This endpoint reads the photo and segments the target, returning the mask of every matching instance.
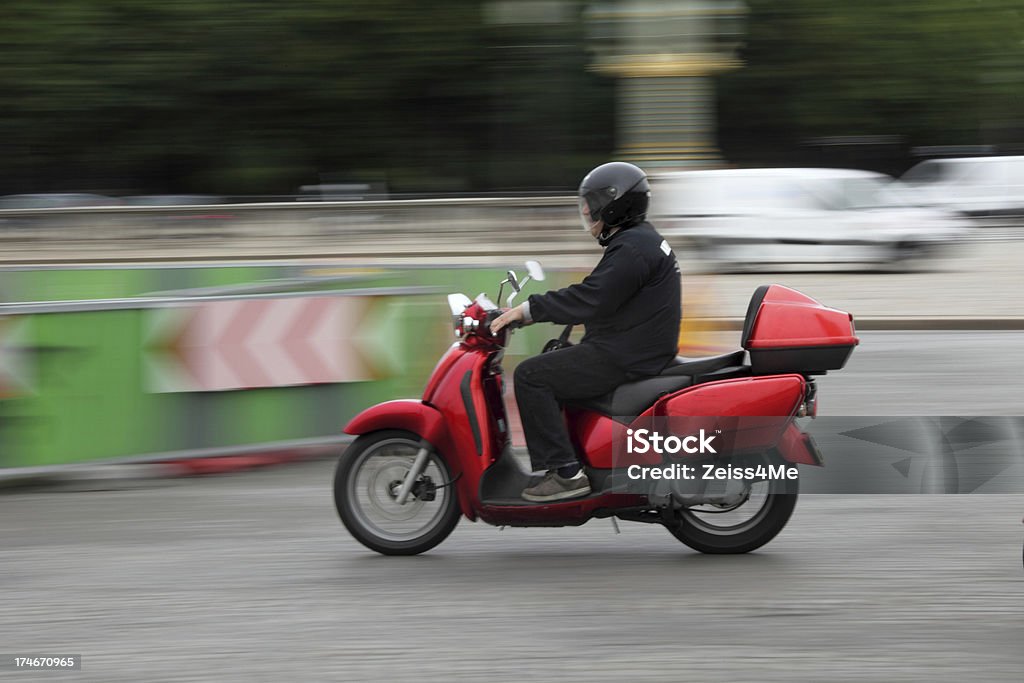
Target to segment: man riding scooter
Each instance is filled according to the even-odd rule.
[[[521,361],[514,374],[515,393],[533,470],[546,472],[540,482],[523,490],[522,497],[531,502],[552,502],[590,494],[590,483],[575,454],[561,410],[561,403],[599,396],[628,381],[658,375],[677,354],[681,307],[680,270],[672,249],[645,218],[651,194],[645,172],[630,163],[612,162],[594,168],[583,180],[578,190],[580,214],[585,228],[605,250],[600,262],[582,282],[562,289],[531,295],[524,303],[503,313],[490,324],[495,334],[511,323],[550,322],[563,325],[585,324],[586,332],[580,343]]]
[[[485,295],[448,294],[449,319],[456,337],[435,366],[419,399],[392,399],[367,408],[347,422],[344,432],[357,438],[340,456],[334,478],[334,502],[340,519],[356,540],[383,555],[410,555],[425,552],[446,539],[461,518],[497,526],[578,526],[595,517],[662,525],[681,543],[704,553],[746,553],[765,545],[785,527],[796,505],[799,483],[793,467],[822,465],[821,453],[795,419],[817,414],[816,376],[843,368],[858,343],[851,313],[825,306],[798,291],[776,284],[758,286],[748,304],[738,351],[696,359],[675,358],[680,312],[680,277],[673,251],[644,219],[649,197],[644,173],[626,163],[595,168],[579,189],[584,226],[607,248],[597,268],[580,284],[527,299],[527,305],[504,313]],[[724,447],[712,458],[716,464],[758,467],[741,481],[637,490],[622,486],[630,468],[662,463],[661,458],[629,453],[630,430],[646,429],[667,419],[666,433],[684,442],[711,426]],[[515,375],[516,393],[534,466],[545,471],[538,482],[511,455],[508,418],[502,398],[506,377],[501,363],[509,341],[508,326],[536,320],[587,325],[582,344],[548,352],[520,364]],[[543,280],[543,271],[536,262],[528,265],[532,280]],[[518,292],[522,285],[511,271],[506,280]],[[768,474],[773,466],[787,471],[785,477]]]

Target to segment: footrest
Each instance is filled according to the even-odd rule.
[[[575,503],[587,500],[601,494],[592,492],[584,496],[576,497],[553,501],[538,502],[528,501],[520,497],[510,497],[490,498],[480,501],[483,505],[491,507],[521,507],[544,506],[558,505],[568,503]]]
[[[518,506],[527,507],[537,505],[545,505],[545,503],[536,503],[522,499],[521,497],[504,497],[500,498],[487,499],[480,502],[484,505],[494,507],[505,507]]]

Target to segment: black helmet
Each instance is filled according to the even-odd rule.
[[[581,183],[578,191],[580,212],[584,227],[588,231],[599,221],[603,221],[605,229],[599,240],[603,242],[609,229],[630,227],[644,220],[647,212],[650,198],[649,186],[645,173],[639,168],[631,164],[622,162],[610,162],[597,167],[587,174]]]

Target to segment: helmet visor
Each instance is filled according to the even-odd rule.
[[[597,198],[592,194],[588,194],[580,198],[578,203],[581,222],[586,232],[591,232],[593,228],[601,222],[600,214],[602,208]]]

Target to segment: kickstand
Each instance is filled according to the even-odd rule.
[[[610,518],[615,534],[619,534],[621,533],[616,519],[615,517],[610,517]]]

